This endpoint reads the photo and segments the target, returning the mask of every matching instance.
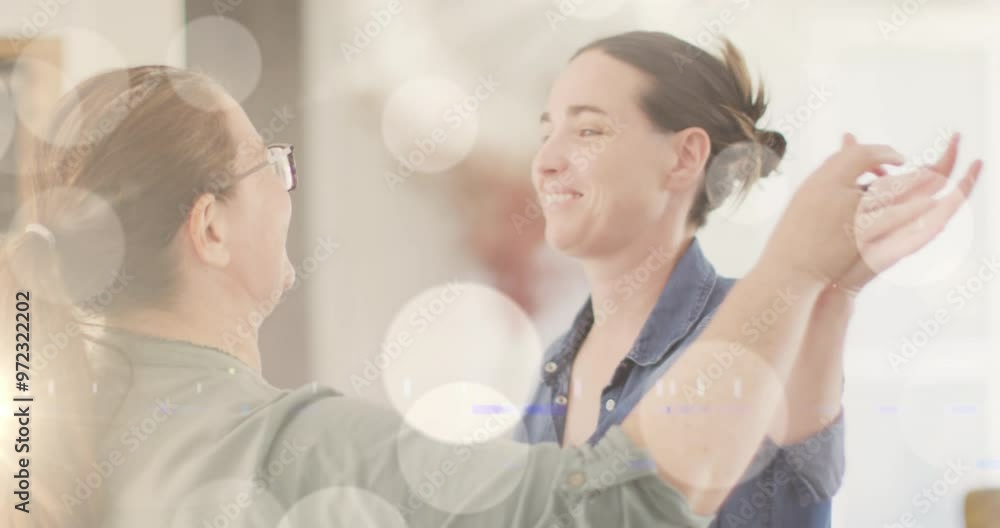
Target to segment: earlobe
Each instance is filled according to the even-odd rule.
[[[228,265],[230,258],[230,254],[227,243],[227,227],[224,215],[216,196],[209,192],[200,196],[195,202],[187,221],[187,229],[195,255],[204,262],[219,267],[224,267]]]

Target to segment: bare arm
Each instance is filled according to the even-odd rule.
[[[775,419],[770,432],[771,437],[779,444],[792,444],[800,442],[819,432],[836,418],[840,411],[843,380],[843,351],[847,327],[854,308],[854,299],[859,292],[876,274],[869,264],[879,265],[873,261],[878,260],[874,250],[862,250],[865,254],[861,260],[822,292],[814,309],[801,351],[789,378],[787,390],[788,414]],[[945,187],[957,159],[959,138],[957,134],[952,137],[946,150],[936,162],[906,175],[895,178],[882,178],[873,183],[862,202],[869,204],[892,205],[933,196]],[[877,219],[885,209],[864,205],[869,220]],[[845,136],[845,145],[857,145],[852,135]],[[877,168],[873,172],[884,177],[885,172]]]
[[[785,385],[810,321],[812,311],[824,285],[806,277],[784,277],[759,265],[734,286],[707,328],[671,369],[668,375],[681,389],[673,395],[654,398],[648,395],[622,426],[632,439],[649,450],[659,466],[662,477],[686,494],[694,511],[706,515],[715,512],[751,461],[784,398]],[[763,332],[744,332],[750,319],[773,310],[782,295],[794,298],[793,306],[782,314]],[[704,411],[680,414],[665,412],[666,408],[694,404]],[[737,393],[731,388],[738,384],[742,389]]]
[[[843,352],[848,324],[854,309],[854,299],[852,295],[837,288],[828,287],[821,292],[814,306],[800,352],[790,373],[786,389],[787,415],[779,414],[773,422],[769,434],[777,444],[792,444],[800,442],[821,431],[838,417],[842,407],[843,367]]]
[[[939,233],[967,196],[977,180],[981,164],[975,162],[956,190],[940,200],[917,194],[888,204],[861,205],[865,193],[856,186],[857,177],[886,163],[902,164],[902,156],[887,147],[857,145],[848,137],[842,150],[830,158],[800,187],[756,267],[733,288],[704,332],[666,375],[686,390],[665,398],[654,393],[647,394],[622,426],[628,436],[651,453],[661,477],[682,492],[697,514],[713,514],[750,463],[786,394],[786,383],[801,348],[815,305],[825,287],[860,266],[876,273],[917,250]],[[663,406],[695,399],[705,412],[668,415]],[[770,322],[765,331],[754,332],[749,322],[755,316]],[[791,300],[792,308],[778,312],[776,302],[782,295]],[[860,217],[868,221],[861,232],[854,228]],[[737,396],[731,388],[736,384],[744,388]],[[892,181],[903,176],[886,176]]]

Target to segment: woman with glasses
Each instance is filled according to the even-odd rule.
[[[409,526],[418,527],[545,526],[708,526],[726,491],[750,463],[795,358],[809,310],[792,311],[753,343],[740,333],[744,317],[769,308],[778,289],[793,291],[808,308],[828,283],[847,276],[860,285],[873,275],[858,251],[870,246],[888,264],[924,245],[953,214],[976,179],[977,166],[950,197],[932,204],[920,188],[889,203],[864,205],[856,177],[902,158],[889,147],[845,144],[801,188],[755,270],[731,291],[705,332],[672,368],[672,379],[694,387],[702,370],[720,354],[750,348],[772,368],[737,360],[701,395],[706,405],[728,403],[726,393],[716,390],[734,375],[748,381],[742,398],[750,410],[721,422],[697,416],[667,417],[652,392],[620,427],[612,427],[597,445],[560,448],[555,442],[530,446],[504,441],[455,445],[420,435],[393,412],[312,384],[292,391],[275,389],[262,376],[255,325],[242,326],[249,316],[274,303],[295,279],[284,247],[297,175],[290,146],[265,147],[242,109],[218,85],[200,74],[151,65],[88,78],[64,99],[49,134],[34,146],[32,169],[21,176],[22,207],[2,252],[4,342],[25,366],[19,428],[11,444],[31,447],[4,459],[17,493],[5,493],[6,526]],[[845,238],[841,225],[852,225],[858,207],[880,213],[857,240]],[[884,181],[905,186],[913,178],[895,176]]]

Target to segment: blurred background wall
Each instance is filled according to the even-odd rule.
[[[664,30],[711,48],[720,34],[731,37],[769,88],[772,102],[762,127],[778,129],[790,142],[781,169],[740,204],[729,204],[713,215],[699,239],[720,272],[739,277],[754,260],[793,189],[837,144],[841,133],[850,129],[865,141],[891,142],[915,161],[936,157],[952,130],[964,134],[960,168],[976,157],[986,157],[986,174],[974,199],[933,246],[899,265],[863,294],[849,335],[846,393],[849,473],[835,504],[834,527],[893,526],[910,513],[921,526],[961,526],[962,497],[969,489],[1000,484],[999,285],[978,273],[1000,254],[1000,192],[990,163],[1000,146],[1000,3],[983,0],[853,0],[834,3],[784,0],[514,0],[503,2],[359,0],[355,1],[169,0],[16,0],[0,10],[0,42],[16,53],[0,61],[0,86],[7,101],[0,110],[0,201],[10,208],[18,141],[21,100],[40,106],[86,76],[106,68],[162,61],[203,70],[219,78],[242,103],[263,135],[297,144],[302,187],[292,195],[296,209],[289,245],[301,282],[263,330],[264,373],[277,385],[291,387],[317,380],[370,399],[387,400],[392,389],[379,382],[358,385],[355,380],[377,359],[392,322],[411,299],[434,286],[451,281],[471,281],[492,286],[514,301],[536,324],[539,343],[546,344],[565,328],[587,293],[576,266],[544,246],[543,221],[533,215],[528,172],[549,83],[576,49],[597,37],[634,29]],[[412,171],[404,162],[440,123],[441,109],[477,91],[476,106]],[[935,487],[954,463],[966,468],[957,483]],[[926,488],[934,490],[925,502],[913,499]]]

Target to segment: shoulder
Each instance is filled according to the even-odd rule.
[[[401,420],[400,415],[388,406],[360,398],[347,396],[327,386],[316,384],[309,384],[294,390],[283,391],[281,395],[270,404],[271,419],[280,422],[282,434],[315,441],[321,440],[326,446],[333,439],[345,440],[357,436],[345,433],[348,431],[361,432],[386,433],[399,430]]]
[[[275,436],[265,460],[265,468],[282,467],[281,489],[275,492],[291,497],[302,497],[315,490],[332,485],[369,485],[376,468],[385,463],[395,451],[395,441],[405,429],[400,413],[386,405],[352,396],[346,396],[328,387],[309,384],[296,390],[286,391],[269,406],[269,419],[275,423]]]

